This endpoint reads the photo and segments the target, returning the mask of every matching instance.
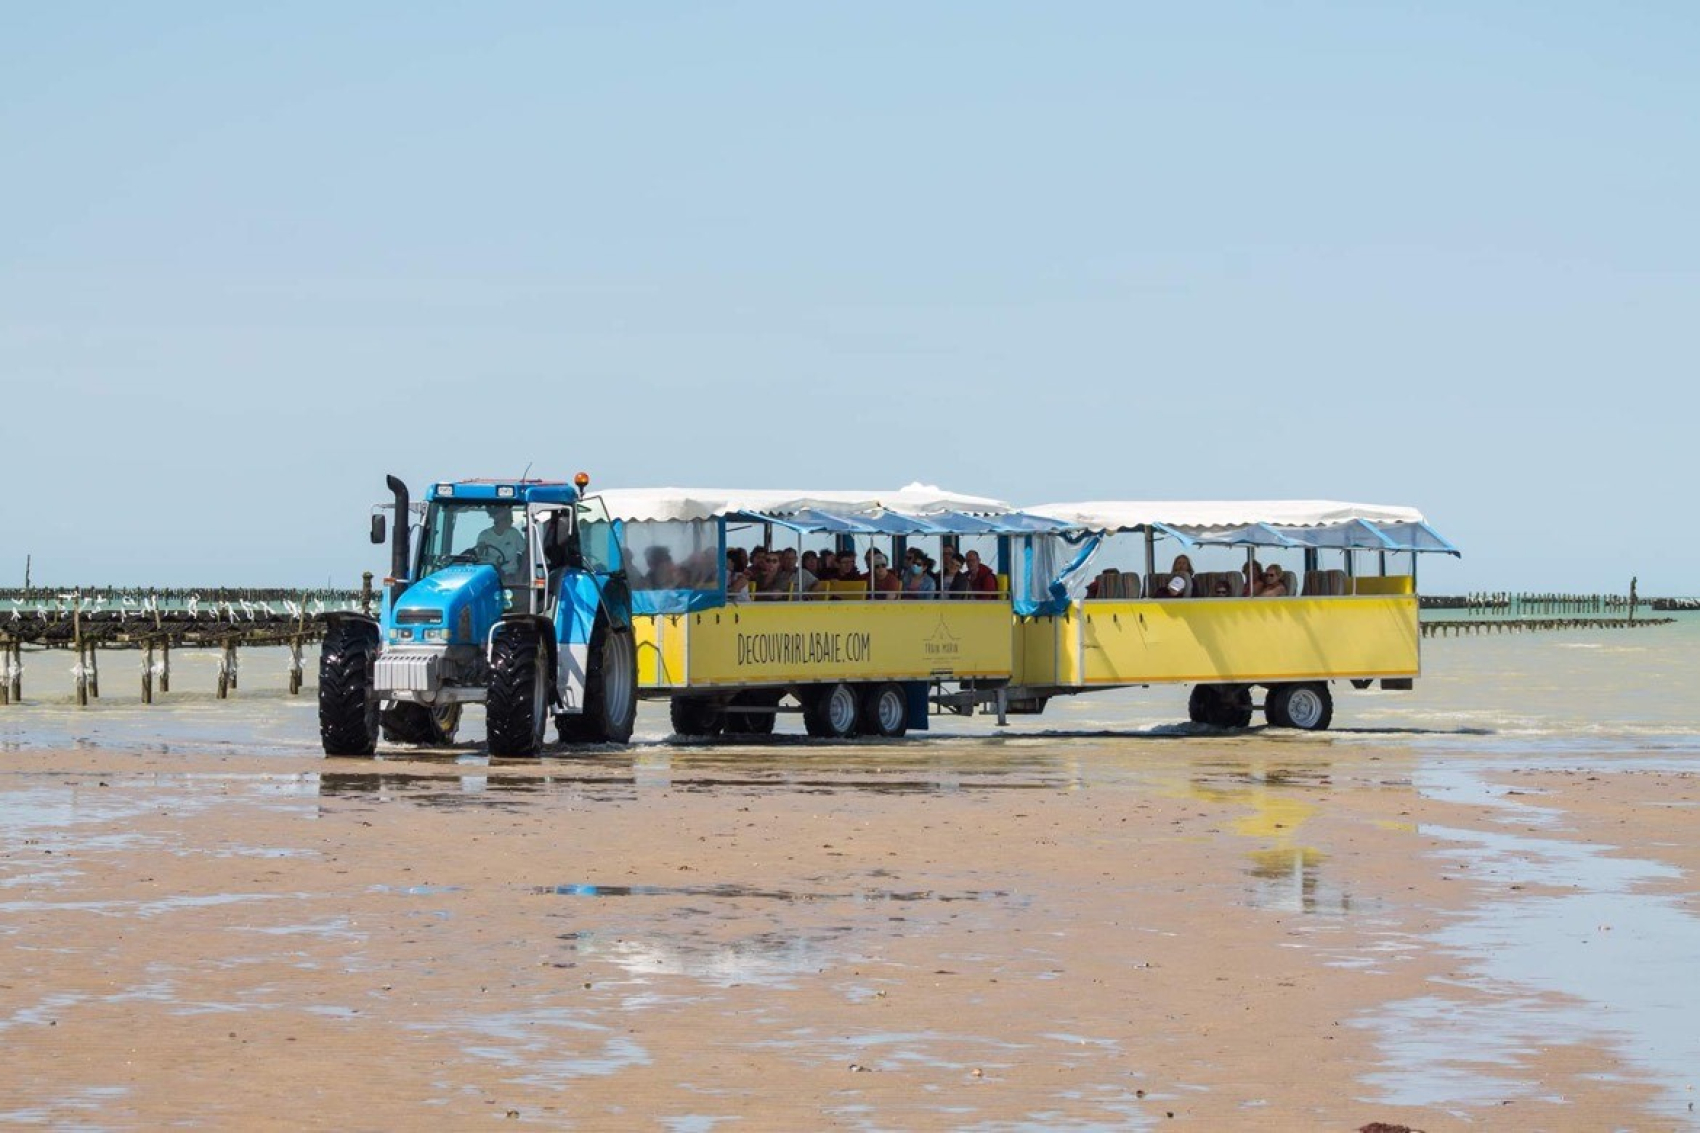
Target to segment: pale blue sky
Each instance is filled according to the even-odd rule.
[[[1685,3],[1470,4],[1067,5],[3,4],[0,34],[0,452],[10,483],[0,508],[0,584],[16,585],[27,551],[50,582],[319,584],[383,564],[362,533],[387,471],[410,479],[591,471],[600,484],[859,487],[921,479],[1026,503],[1095,498],[1321,497],[1417,505],[1468,557],[1425,567],[1424,589],[1620,589],[1638,572],[1644,593],[1700,593],[1700,526],[1692,522],[1700,175],[1700,12]]]

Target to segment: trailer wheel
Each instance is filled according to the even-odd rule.
[[[772,735],[776,722],[776,713],[768,712],[749,713],[734,711],[722,712],[726,734],[749,735]],[[783,694],[767,692],[745,692],[736,695],[731,702],[733,706],[758,706],[776,708]]]
[[[375,753],[379,730],[379,704],[373,693],[373,672],[378,646],[378,631],[375,625],[358,621],[335,621],[327,628],[320,659],[319,715],[323,750],[328,756],[370,756]]]
[[[724,727],[725,719],[718,706],[712,699],[700,697],[676,696],[670,700],[670,716],[674,734],[686,737],[711,737],[719,734]]]
[[[1212,686],[1200,684],[1193,687],[1189,696],[1188,709],[1190,721],[1196,724],[1213,724],[1216,701],[1216,695]]]
[[[1202,684],[1194,687],[1189,697],[1189,717],[1193,722],[1228,728],[1243,728],[1249,726],[1253,711],[1249,687],[1240,685],[1212,685]]]
[[[804,720],[807,733],[811,736],[821,738],[846,739],[856,734],[860,705],[855,690],[846,683],[836,683],[809,690],[804,701]]]
[[[445,745],[453,743],[461,715],[461,704],[449,704],[434,706],[403,702],[383,711],[381,715],[383,738],[390,742],[417,745]]]
[[[533,625],[511,625],[495,639],[486,707],[488,745],[491,756],[508,757],[525,757],[537,755],[543,743],[548,713],[548,685],[549,671],[547,646]]]
[[[585,706],[583,714],[557,717],[557,725],[563,743],[628,743],[635,724],[637,678],[635,649],[631,632],[611,630],[606,620],[599,619],[593,632],[589,650],[590,670],[586,675]]]
[[[1265,708],[1266,717],[1270,725],[1310,731],[1319,731],[1327,729],[1332,719],[1332,697],[1325,683],[1318,682],[1277,685],[1270,689]]]
[[[870,734],[888,738],[898,738],[906,733],[908,725],[908,700],[901,685],[888,682],[871,686],[864,691],[861,704],[861,731],[865,734]]]

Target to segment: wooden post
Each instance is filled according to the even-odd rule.
[[[10,683],[9,668],[11,659],[12,647],[10,641],[0,642],[0,705],[7,705],[10,700]]]
[[[303,682],[302,659],[302,639],[297,635],[292,638],[290,646],[291,662],[291,668],[289,680],[289,691],[291,695],[299,695]]]
[[[226,699],[230,688],[229,663],[230,646],[227,642],[221,653],[218,670],[216,698],[221,699]]]
[[[165,638],[161,644],[162,655],[161,660],[161,669],[159,677],[159,692],[164,693],[170,693],[170,669],[171,643],[169,638]]]
[[[360,599],[362,612],[370,615],[373,599],[373,590],[372,586],[373,578],[372,572],[368,571],[362,573],[362,583]]]
[[[229,684],[230,689],[235,690],[239,687],[239,667],[237,651],[237,643],[233,638],[228,645],[228,662]]]
[[[79,706],[86,706],[88,702],[88,682],[85,649],[80,630],[80,609],[73,609],[73,641],[77,657],[75,668],[75,681],[76,701]]]
[[[12,703],[22,704],[22,651],[21,642],[15,642],[12,647],[13,655],[13,662],[11,668],[11,695]]]
[[[146,646],[142,678],[142,703],[147,704],[153,704],[153,688],[154,642],[150,639]]]
[[[91,698],[96,699],[100,697],[97,649],[95,640],[90,639],[88,643],[89,693]]]

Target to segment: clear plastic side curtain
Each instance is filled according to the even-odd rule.
[[[1014,613],[1023,616],[1057,615],[1065,611],[1071,602],[1083,596],[1091,578],[1091,564],[1102,544],[1102,535],[1093,534],[1083,538],[1058,535],[1036,535],[1023,538],[1020,554],[1016,556],[1017,579],[1012,580]]]

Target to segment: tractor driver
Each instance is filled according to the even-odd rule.
[[[521,531],[514,526],[512,509],[507,507],[495,507],[488,509],[493,525],[477,535],[476,552],[480,560],[496,568],[506,582],[514,582],[520,579],[525,547],[525,538]]]

